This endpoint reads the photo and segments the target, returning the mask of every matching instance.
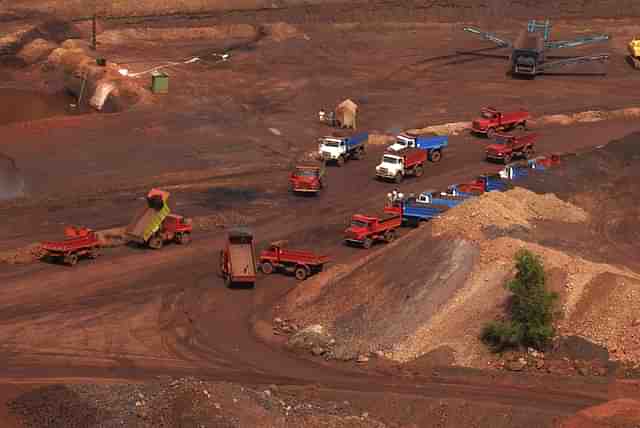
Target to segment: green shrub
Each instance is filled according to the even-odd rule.
[[[553,307],[558,295],[547,291],[545,283],[546,279],[543,264],[538,256],[525,249],[518,251],[515,257],[517,273],[515,277],[506,284],[512,295],[509,310],[510,319],[506,321],[495,321],[488,324],[482,329],[481,339],[497,351],[520,346],[526,346],[541,349],[552,339],[555,333],[553,326],[554,316]]]

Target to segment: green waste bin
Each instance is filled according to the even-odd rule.
[[[160,72],[152,72],[152,93],[157,94],[164,94],[168,93],[169,85],[169,77],[166,73]]]

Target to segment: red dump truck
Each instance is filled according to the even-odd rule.
[[[66,264],[73,266],[77,263],[80,257],[86,257],[93,259],[98,258],[100,247],[100,243],[96,234],[93,230],[86,228],[80,228],[71,226],[64,229],[65,239],[60,241],[46,241],[41,244],[41,249],[43,254],[42,258],[54,261],[61,261]]]
[[[295,193],[312,193],[316,194],[326,187],[325,177],[326,173],[325,163],[322,162],[316,165],[298,165],[290,175],[289,178],[289,182],[290,190]]]
[[[375,241],[379,241],[392,242],[395,238],[395,233],[402,223],[402,216],[397,213],[385,213],[384,217],[375,217],[358,214],[352,216],[351,223],[344,233],[344,239],[347,244],[352,244],[359,245],[368,250]]]
[[[513,129],[517,127],[526,128],[527,121],[531,118],[530,113],[526,110],[522,109],[518,111],[504,113],[493,107],[486,107],[481,110],[481,117],[472,121],[472,132],[479,134],[483,134],[490,138],[494,136],[496,132]]]
[[[220,250],[219,259],[219,267],[220,273],[227,286],[236,284],[254,286],[256,278],[256,261],[253,234],[247,229],[234,229],[229,232],[227,242],[225,248]]]
[[[376,166],[376,177],[379,179],[392,180],[399,184],[406,176],[412,175],[418,177],[423,176],[424,166],[428,156],[428,151],[416,148],[406,148],[396,152],[387,152],[383,154],[381,163]]]
[[[131,222],[125,230],[125,235],[129,241],[141,245],[145,245],[153,249],[161,249],[166,242],[174,242],[180,244],[188,244],[191,240],[191,235],[193,228],[191,220],[175,214],[171,214],[167,202],[169,196],[169,192],[156,189],[152,189],[147,195],[146,200],[146,206],[136,214]]]
[[[499,161],[505,164],[509,164],[514,158],[522,158],[529,159],[535,154],[535,146],[538,136],[537,134],[513,135],[505,135],[499,134],[493,143],[487,146],[485,150],[485,156],[487,161]]]
[[[266,250],[262,251],[259,257],[259,265],[263,273],[270,274],[275,270],[279,270],[289,273],[293,273],[298,280],[303,280],[311,275],[322,271],[325,264],[329,262],[329,257],[324,255],[318,255],[310,251],[304,250],[295,250],[286,248],[288,244],[286,241],[278,241],[271,243]]]

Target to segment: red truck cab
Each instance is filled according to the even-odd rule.
[[[529,159],[535,154],[535,143],[537,139],[537,134],[527,134],[522,136],[504,135],[498,135],[494,143],[491,144],[486,147],[486,159],[490,161],[500,161],[507,165],[515,158],[520,158]]]
[[[496,132],[503,130],[510,130],[517,127],[526,128],[526,122],[531,118],[530,113],[526,110],[522,109],[518,111],[504,113],[493,107],[486,107],[481,110],[481,117],[472,121],[472,132],[486,135],[490,138],[494,136]]]
[[[308,166],[305,165],[301,166],[297,166],[294,171],[292,171],[289,177],[290,190],[294,192],[304,192],[317,193],[321,190],[326,187],[325,178],[325,170],[324,165],[320,166]]]
[[[386,213],[385,217],[380,218],[358,214],[352,215],[351,223],[344,233],[344,239],[346,243],[360,245],[366,249],[370,248],[375,241],[380,241],[390,242],[395,239],[395,230],[401,226],[402,222],[402,216],[396,213]]]
[[[164,220],[162,224],[162,233],[165,241],[174,241],[179,244],[186,244],[190,242],[193,229],[192,221],[182,216],[174,214],[169,214]]]

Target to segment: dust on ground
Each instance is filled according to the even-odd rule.
[[[632,427],[638,426],[640,422],[640,401],[629,399],[617,399],[601,405],[590,407],[579,412],[575,415],[557,422],[556,428],[599,428]]]
[[[276,426],[287,427],[374,427],[383,428],[387,426],[349,402],[334,402],[311,398],[302,399],[274,385],[258,388],[218,382],[208,382],[192,378],[181,378],[137,384],[59,384],[41,387],[22,394],[8,404],[11,413],[15,415],[28,427],[83,427],[87,426],[118,427],[123,426],[144,428],[189,426],[244,427]]]

